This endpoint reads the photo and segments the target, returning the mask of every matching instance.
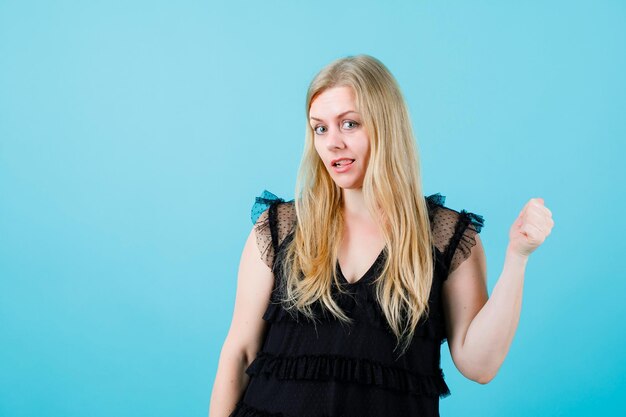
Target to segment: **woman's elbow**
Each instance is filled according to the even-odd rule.
[[[494,379],[496,375],[497,371],[493,372],[487,371],[483,369],[476,367],[460,367],[459,370],[463,376],[470,380],[478,383],[484,385],[488,383]]]
[[[461,358],[454,362],[462,375],[473,381],[483,385],[487,384],[493,380],[499,371],[499,367],[494,367],[493,363],[489,364],[477,363],[478,362],[465,356],[456,354],[456,358]]]
[[[485,385],[492,381],[495,377],[497,373],[485,373],[472,378],[469,378],[480,384]]]

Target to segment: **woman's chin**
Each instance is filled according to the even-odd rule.
[[[362,180],[361,182],[344,180],[335,180],[335,184],[342,189],[361,189],[363,185]]]

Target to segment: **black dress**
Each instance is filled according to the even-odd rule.
[[[287,202],[266,190],[256,200],[251,211],[259,247],[265,263],[274,271],[275,289],[263,318],[269,323],[262,347],[246,371],[250,380],[231,417],[292,417],[439,416],[439,399],[450,395],[440,364],[440,346],[446,339],[441,297],[442,284],[450,272],[469,256],[471,247],[476,244],[474,236],[483,226],[483,217],[463,210],[458,212],[444,206],[445,198],[439,193],[426,197],[434,238],[435,274],[429,300],[430,316],[419,324],[407,352],[399,356],[400,348],[396,349],[396,341],[376,300],[372,283],[387,255],[384,249],[364,276],[354,283],[348,283],[337,262],[337,272],[343,286],[349,290],[348,296],[335,292],[337,302],[346,314],[356,321],[351,326],[318,309],[315,313],[323,319],[315,324],[304,317],[283,309],[275,295],[281,278],[280,263],[281,250],[292,240],[296,219],[293,199]]]

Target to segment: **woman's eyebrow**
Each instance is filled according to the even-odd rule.
[[[353,110],[349,110],[347,111],[342,113],[338,115],[337,114],[337,118],[339,118],[349,113],[357,113],[357,114],[359,113]],[[323,121],[323,120],[312,116],[309,118],[315,120],[319,121]]]

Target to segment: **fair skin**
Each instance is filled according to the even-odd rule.
[[[311,104],[309,114],[309,122],[314,134],[314,146],[327,171],[334,181],[342,190],[344,204],[342,208],[345,222],[342,242],[338,253],[340,268],[347,281],[351,283],[358,281],[370,267],[382,250],[385,244],[379,225],[370,215],[365,205],[362,190],[363,181],[369,160],[370,150],[370,142],[362,122],[362,117],[356,110],[355,96],[351,88],[342,86],[327,89],[316,97]],[[332,166],[332,161],[344,157],[355,160],[347,172],[337,172]]]
[[[482,384],[488,383],[495,377],[509,350],[520,318],[525,270],[529,256],[549,235],[554,225],[551,211],[545,206],[542,198],[532,198],[525,205],[509,230],[509,243],[506,249],[503,269],[490,297],[487,293],[486,268],[485,254],[479,235],[476,235],[476,244],[471,250],[470,256],[456,270],[452,271],[443,285],[442,296],[448,336],[448,344],[454,364],[464,376]]]
[[[231,324],[224,343],[222,347],[210,402],[209,417],[226,417],[231,414],[249,382],[249,377],[244,371],[250,364],[260,349],[267,325],[262,317],[268,306],[274,282],[273,272],[269,268],[262,260],[261,254],[256,243],[256,235],[253,228],[248,236],[242,252],[239,265],[235,303]]]
[[[554,223],[549,209],[545,207],[541,198],[533,198],[528,201],[511,227],[503,270],[490,298],[487,291],[485,250],[478,234],[470,255],[445,281],[442,294],[450,352],[455,365],[463,375],[472,380],[484,384],[492,380],[506,357],[518,324],[521,309],[524,274],[529,255],[541,244],[550,233]],[[379,227],[369,214],[365,206],[362,191],[362,184],[369,157],[369,141],[356,108],[353,92],[348,87],[335,87],[325,91],[312,102],[310,110],[310,123],[315,132],[315,147],[328,172],[343,192],[346,227],[339,260],[342,272],[348,281],[356,282],[372,264],[384,245]],[[268,305],[274,282],[273,273],[261,259],[253,228],[248,236],[240,260],[233,319],[221,352],[210,404],[209,417],[227,417],[234,409],[249,381],[248,375],[244,372],[260,349],[267,326],[262,317]],[[343,173],[336,173],[329,162],[339,157],[347,157],[355,160],[353,168]]]

